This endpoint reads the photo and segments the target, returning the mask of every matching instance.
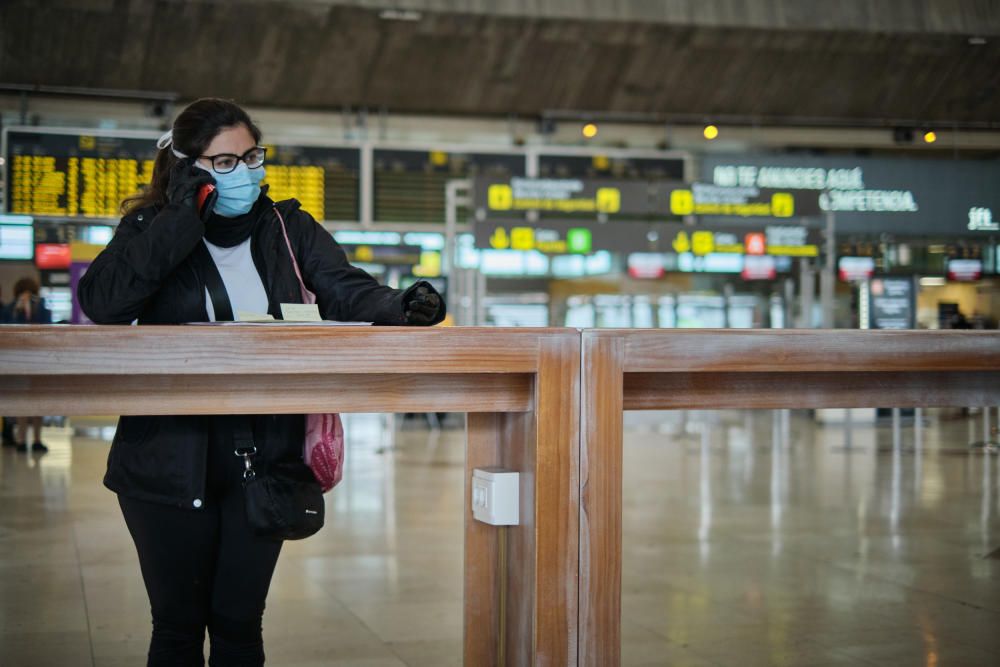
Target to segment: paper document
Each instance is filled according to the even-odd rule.
[[[322,320],[317,304],[300,304],[282,303],[280,305],[282,316],[285,321],[306,322],[318,322]]]
[[[321,320],[319,321],[296,321],[270,320],[268,321],[233,321],[211,322],[189,322],[188,325],[211,326],[312,326],[337,327],[358,326],[372,326],[373,322],[348,322]]]
[[[266,313],[256,313],[245,311],[238,311],[237,316],[237,320],[241,322],[266,322],[275,321],[274,317]]]

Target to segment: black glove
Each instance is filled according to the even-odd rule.
[[[197,193],[204,185],[214,185],[215,181],[209,172],[194,165],[192,160],[188,159],[178,160],[171,169],[166,191],[168,202],[190,208],[204,221],[212,210],[219,193],[215,189],[210,193],[199,211],[197,207]]]
[[[407,324],[417,326],[427,326],[435,324],[444,319],[445,311],[444,302],[434,288],[428,282],[422,281],[412,286],[403,296],[403,309]]]

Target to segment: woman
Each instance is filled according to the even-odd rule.
[[[281,303],[302,303],[299,286],[279,220],[280,214],[307,287],[315,293],[322,318],[392,325],[433,325],[445,317],[445,306],[430,284],[420,283],[403,292],[379,285],[370,275],[350,265],[338,243],[293,199],[274,204],[260,185],[265,173],[261,133],[239,106],[223,99],[200,99],[185,109],[160,141],[150,186],[122,204],[124,215],[110,244],[94,261],[79,286],[80,305],[93,322],[111,324],[172,324],[215,319],[215,307],[207,285],[223,285],[233,313],[267,313],[281,320]],[[281,544],[254,537],[244,514],[241,459],[234,455],[234,432],[250,428],[262,464],[301,465],[305,418],[299,414],[264,416],[216,416],[122,417],[111,448],[104,484],[117,494],[124,518],[135,543],[152,610],[153,628],[147,665],[203,665],[202,645],[206,627],[210,637],[210,665],[260,665],[265,661],[260,627],[266,596]],[[199,189],[213,183],[217,195],[199,209]]]
[[[9,322],[16,324],[51,324],[51,313],[44,301],[39,295],[40,289],[38,282],[32,277],[23,277],[16,282],[14,288],[15,301],[11,304],[8,316]],[[14,438],[17,451],[27,452],[29,448],[28,441],[29,426],[34,436],[30,449],[35,452],[44,453],[48,451],[48,447],[42,442],[41,435],[43,417],[18,417],[16,421],[16,434]]]

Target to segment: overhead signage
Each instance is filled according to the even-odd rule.
[[[79,131],[57,128],[22,127],[5,129],[5,160],[7,179],[7,211],[38,216],[119,218],[121,202],[149,183],[157,150],[155,143],[158,134],[139,132]],[[358,220],[360,192],[360,149],[353,147],[318,147],[278,144],[268,146],[265,184],[270,186],[269,194],[275,201],[295,197],[316,220]]]
[[[0,260],[26,260],[30,261],[33,257],[34,245],[34,235],[33,220],[32,216],[6,215],[0,215]]]
[[[649,184],[644,181],[609,181],[590,179],[540,179],[515,177],[501,180],[488,178],[478,179],[474,188],[476,198],[477,218],[518,215],[534,210],[544,214],[577,215],[627,215],[646,216],[652,212],[649,194]]]
[[[371,264],[400,265],[406,265],[411,266],[420,264],[423,250],[418,246],[412,246],[398,245],[394,246],[386,245],[346,244],[341,244],[349,261]]]
[[[690,252],[698,256],[714,253],[803,257],[814,257],[819,255],[819,246],[809,242],[809,230],[799,226],[768,226],[763,233],[758,232],[748,233],[741,238],[737,233],[705,230],[689,231],[685,229],[678,231],[671,242],[672,249],[678,253]]]
[[[691,253],[677,254],[677,270],[682,272],[729,273],[737,274],[742,272],[744,265],[744,256],[737,254],[712,253],[701,256],[697,256]]]
[[[718,186],[748,188],[788,188],[823,191],[818,200],[820,208],[825,211],[886,211],[897,212],[918,210],[913,191],[906,190],[870,190],[865,188],[863,167],[825,169],[816,167],[757,166],[748,164],[731,165],[716,165],[712,172],[713,183]]]
[[[744,258],[744,265],[740,276],[745,280],[770,280],[776,278],[777,270],[775,259],[773,256],[763,256],[749,255]]]
[[[869,297],[869,324],[871,329],[912,329],[915,325],[915,300],[914,277],[878,277],[868,281]]]
[[[509,228],[497,225],[489,239],[489,247],[498,250],[535,250],[548,254],[585,254],[591,252],[593,245],[591,229],[585,228],[571,228],[564,231],[539,227],[522,226]]]
[[[498,220],[478,220],[473,223],[474,246],[478,249],[536,251],[549,255],[588,254],[602,250],[623,252],[649,250],[658,250],[655,246],[651,247],[650,234],[663,239],[680,227],[680,223],[649,223],[629,221],[617,221],[601,225],[595,221],[565,220],[546,219],[534,222],[523,220]]]
[[[770,255],[805,257],[815,257],[819,255],[819,249],[817,245],[809,243],[809,230],[800,226],[787,225],[789,226],[769,226],[765,228],[766,253]]]
[[[681,187],[672,186],[660,187],[666,198],[668,211],[675,216],[702,216],[752,218],[785,218],[811,216],[819,214],[816,194],[803,191],[781,191],[750,186],[734,186],[699,183],[694,183],[689,186]]]
[[[1000,161],[786,155],[730,155],[710,154],[701,159],[701,179],[721,187],[736,188],[786,189],[814,193],[818,208],[835,214],[837,233],[863,234],[892,233],[903,235],[939,235],[1000,230],[992,212],[1000,210]]]
[[[975,281],[981,278],[983,270],[983,264],[981,260],[977,259],[950,259],[947,264],[947,275],[949,280],[956,281]]]
[[[1000,231],[1000,220],[993,219],[993,214],[991,208],[981,207],[970,207],[968,214],[968,223],[967,228],[971,231]]]
[[[838,261],[838,274],[841,281],[848,282],[867,280],[874,274],[875,266],[875,261],[873,257],[863,257],[841,256]]]
[[[477,179],[473,189],[477,219],[522,217],[530,211],[542,217],[577,216],[621,220],[629,218],[667,220],[690,216],[744,218],[799,218],[819,215],[817,193],[806,190],[779,190],[755,187],[734,187],[703,183],[684,183],[673,181],[653,181],[582,179],[520,178],[501,179],[495,177]]]
[[[499,220],[478,220],[473,223],[474,245],[478,249],[536,251],[549,255],[588,254],[598,251],[631,252],[673,252],[679,254],[689,253],[695,256],[705,256],[710,254],[765,255],[780,257],[818,257],[820,250],[817,241],[818,231],[798,225],[769,225],[760,231],[744,232],[745,227],[738,223],[727,225],[721,222],[709,229],[675,223],[654,223],[630,221],[611,221],[607,222],[547,219],[537,221]],[[344,233],[338,233],[339,240]]]
[[[35,264],[41,270],[69,270],[71,263],[71,258],[70,245],[67,243],[38,243],[35,249]]]
[[[636,279],[657,279],[663,277],[666,272],[663,255],[659,253],[630,253],[627,258],[627,268],[630,277]]]

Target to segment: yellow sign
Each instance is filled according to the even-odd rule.
[[[548,254],[565,254],[571,252],[589,252],[589,245],[586,250],[571,249],[569,241],[554,230],[538,229],[531,227],[514,227],[508,230],[504,227],[496,227],[489,240],[490,246],[494,249],[503,250],[508,249],[520,251],[536,251]]]
[[[695,255],[706,255],[712,253],[715,247],[714,238],[714,234],[710,231],[701,230],[693,233],[691,245],[692,250]]]
[[[688,190],[675,190],[670,193],[670,210],[672,214],[680,216],[691,215],[694,211],[694,199],[692,191]]]
[[[78,143],[81,150],[94,150],[96,143],[95,136],[84,135],[80,135]]]
[[[510,210],[513,206],[513,191],[510,185],[503,184],[495,184],[488,187],[488,205],[491,210]]]
[[[787,245],[781,246],[776,245],[774,246],[768,245],[767,250],[767,254],[777,256],[815,257],[819,257],[819,248],[815,245],[791,246]]]
[[[598,188],[594,194],[582,193],[571,187],[579,181],[568,180],[569,187],[558,187],[563,181],[556,180],[543,182],[558,183],[554,189],[533,185],[490,184],[487,189],[487,206],[490,211],[526,211],[533,210],[566,213],[591,213],[598,212],[610,214],[619,213],[622,209],[622,196],[620,188],[610,187]]]
[[[490,239],[490,244],[492,248],[501,250],[510,248],[510,240],[508,235],[506,229],[501,227],[496,229]]]
[[[370,246],[358,246],[354,252],[356,261],[368,263],[372,262],[374,258],[374,252]]]
[[[688,235],[685,231],[679,231],[672,243],[673,249],[678,253],[688,253],[691,249],[691,244]]]
[[[420,257],[420,264],[413,267],[413,275],[420,277],[437,277],[441,275],[441,268],[442,262],[441,253],[437,251],[422,251]]]
[[[515,250],[532,250],[535,246],[535,237],[534,230],[529,227],[516,227],[510,230],[510,247]]]
[[[596,207],[599,212],[608,213],[617,213],[621,208],[621,193],[619,189],[615,188],[599,188],[596,193]]]
[[[772,215],[776,217],[791,217],[794,213],[794,197],[789,193],[783,193],[779,192],[772,195],[771,202]]]

